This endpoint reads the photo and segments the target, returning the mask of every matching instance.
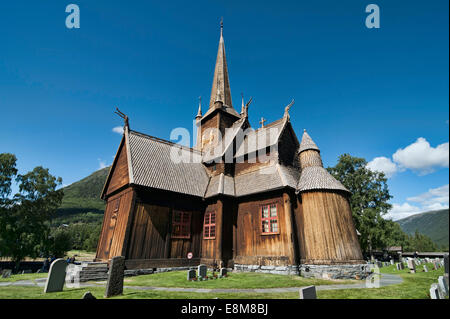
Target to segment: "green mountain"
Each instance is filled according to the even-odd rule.
[[[101,223],[103,216],[105,206],[104,202],[99,198],[109,171],[109,167],[106,167],[95,172],[83,179],[63,188],[64,192],[64,196],[61,205],[52,221],[53,226],[80,222],[85,223]]]
[[[403,231],[413,236],[416,230],[429,237],[440,247],[449,247],[449,209],[442,209],[444,210],[431,211],[413,215],[403,219],[397,220],[401,227]]]

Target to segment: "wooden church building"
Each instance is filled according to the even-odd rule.
[[[115,256],[125,256],[127,269],[166,268],[195,266],[202,263],[212,267],[227,267],[239,271],[272,272],[324,278],[352,278],[364,276],[364,263],[348,199],[350,192],[324,169],[319,149],[305,130],[300,142],[292,126],[289,111],[292,103],[286,107],[280,119],[256,129],[251,128],[248,118],[248,110],[251,100],[246,105],[242,100],[241,111],[237,112],[232,103],[222,26],[208,110],[203,115],[201,103],[195,118],[198,127],[195,148],[188,148],[130,129],[127,118],[124,128],[124,133],[101,195],[106,202],[103,226],[96,254],[96,261],[106,261]]]

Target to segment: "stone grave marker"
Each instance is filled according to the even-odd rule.
[[[67,263],[65,259],[59,258],[54,261],[50,266],[49,272],[44,290],[44,293],[54,292],[58,292],[63,290],[66,275],[66,271]]]
[[[4,269],[2,272],[2,278],[9,278],[11,276],[12,272],[12,270],[10,269]]]
[[[225,277],[227,274],[227,269],[225,268],[221,268],[219,274],[220,277]]]
[[[447,275],[449,272],[449,254],[445,254],[444,257],[444,271]]]
[[[195,277],[196,279],[196,273],[195,269],[190,269],[189,271],[188,269],[187,276],[187,280],[190,281],[194,279]]]
[[[438,284],[433,283],[431,286],[430,291],[430,295],[431,299],[441,299],[441,298],[439,290]]]
[[[423,268],[424,272],[428,272],[428,269],[426,265],[424,265]]]
[[[411,273],[415,273],[416,271],[414,260],[410,259],[409,261],[408,259],[408,268],[410,269]]]
[[[434,265],[434,269],[436,270],[440,268],[440,266],[439,262],[436,262],[435,260]]]
[[[300,295],[299,299],[317,299],[315,286],[310,286],[301,288],[300,287],[299,294]]]
[[[28,269],[27,270],[23,270],[22,273],[23,274],[32,273],[32,270]]]
[[[97,298],[93,295],[92,294],[90,291],[88,291],[82,296],[82,299],[92,300]]]
[[[108,278],[105,293],[105,298],[122,294],[123,292],[124,271],[125,265],[125,257],[121,256],[116,256],[111,259],[108,275]]]
[[[441,291],[443,296],[447,296],[449,295],[449,291],[448,284],[444,279],[444,276],[439,276],[438,279],[438,283],[440,290]]]
[[[207,269],[206,265],[202,264],[198,266],[198,277],[205,278],[207,275]]]
[[[382,268],[383,266],[382,262],[378,261],[377,260],[376,264],[378,268]]]
[[[395,264],[394,259],[391,259],[390,262],[391,265],[394,265]]]

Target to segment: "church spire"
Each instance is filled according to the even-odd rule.
[[[210,99],[209,108],[213,108],[216,101],[221,101],[225,107],[232,107],[231,94],[225,52],[225,48],[223,36],[223,20],[221,20],[221,25],[219,45],[218,49],[213,80]]]
[[[198,112],[196,116],[197,121],[198,120],[202,118],[201,102],[201,95],[199,98],[199,103]]]

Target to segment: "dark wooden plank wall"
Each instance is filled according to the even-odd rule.
[[[286,224],[286,215],[282,193],[271,197],[261,197],[249,199],[238,204],[238,210],[236,236],[236,250],[235,263],[254,263],[257,257],[283,257],[281,258],[271,258],[274,260],[283,260],[287,264],[294,264],[294,257],[291,248],[291,235],[292,225]],[[260,212],[261,205],[276,203],[277,207],[279,228],[279,234],[269,235],[263,235],[262,230]]]
[[[192,212],[191,219],[191,237],[188,239],[171,238],[170,234],[172,221],[170,217],[172,213],[172,207],[137,202],[135,205],[135,212],[131,227],[130,236],[128,247],[127,259],[148,259],[179,258],[186,258],[188,252],[192,252],[195,259],[200,257],[201,242],[203,219],[203,215],[200,211],[184,210]]]
[[[101,235],[97,249],[96,260],[106,260],[116,256],[124,255],[124,247],[125,235],[129,226],[129,219],[133,202],[134,192],[132,188],[128,188],[108,198],[105,210]],[[116,205],[118,199],[119,201],[119,208],[116,213],[114,212]]]
[[[299,233],[299,242],[301,261],[304,263],[327,264],[350,263],[358,263],[362,262],[362,255],[352,217],[350,206],[346,197],[337,192],[332,192],[323,191],[319,192],[306,192],[301,194],[301,209],[296,210],[297,225]]]

